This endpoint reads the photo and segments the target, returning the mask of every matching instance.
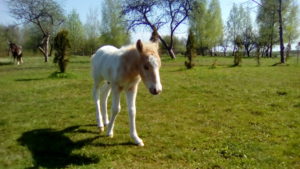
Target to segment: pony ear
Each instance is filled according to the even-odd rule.
[[[143,45],[140,39],[139,39],[136,44],[136,47],[140,53],[141,52],[143,51]]]

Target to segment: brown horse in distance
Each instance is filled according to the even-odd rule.
[[[23,63],[22,54],[22,46],[19,46],[14,43],[10,41],[9,44],[9,52],[11,52],[14,59],[14,63],[17,58],[17,65],[20,65],[18,64]]]

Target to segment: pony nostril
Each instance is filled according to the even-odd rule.
[[[155,95],[159,94],[159,91],[155,88],[151,88],[149,89],[151,94]]]

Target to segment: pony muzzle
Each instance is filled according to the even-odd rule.
[[[149,92],[153,95],[157,95],[161,93],[162,92],[162,88],[161,87],[159,88],[155,87],[151,87],[150,89],[149,87]]]

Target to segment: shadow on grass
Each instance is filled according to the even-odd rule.
[[[23,82],[34,81],[43,80],[46,78],[22,78],[20,79],[15,79],[15,81]]]
[[[67,133],[86,133],[90,131],[78,129],[81,127],[79,126],[72,126],[65,129],[58,131],[50,128],[31,130],[33,131],[28,131],[22,134],[22,136],[17,140],[20,144],[28,148],[31,152],[32,156],[34,160],[34,168],[64,168],[69,165],[84,165],[91,164],[99,162],[99,159],[95,156],[87,156],[83,154],[73,154],[72,151],[77,149],[81,149],[83,147],[87,145],[91,145],[93,141],[101,136],[96,136],[89,138],[77,141],[73,141],[68,137],[64,135]]]
[[[84,64],[87,64],[91,62],[89,61],[72,61],[71,59],[70,63]]]
[[[116,143],[110,144],[98,143],[92,145],[94,146],[103,147],[107,147],[122,146],[135,146],[137,145],[131,142],[125,142],[123,143]]]
[[[12,62],[0,62],[0,66],[11,65],[15,64]]]

